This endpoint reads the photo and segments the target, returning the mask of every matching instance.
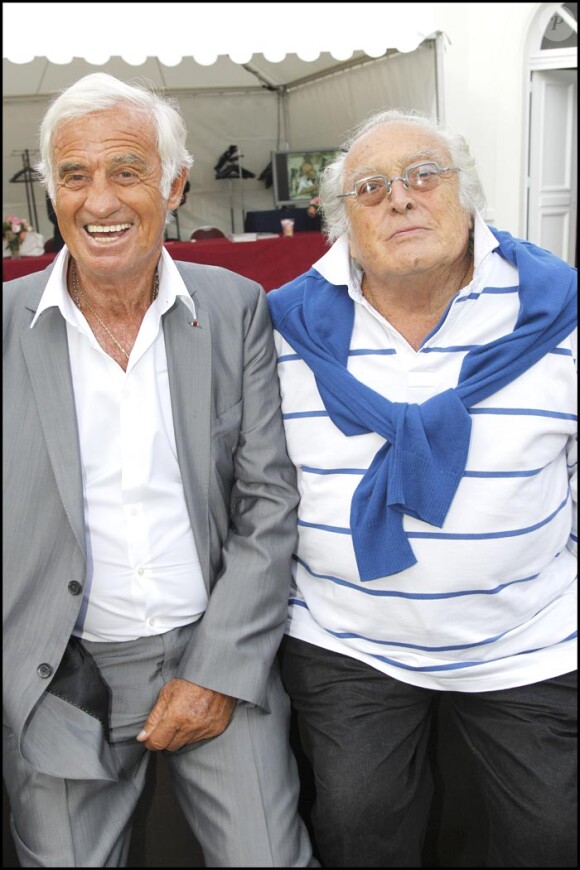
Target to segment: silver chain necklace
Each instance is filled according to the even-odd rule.
[[[88,308],[116,346],[129,361],[129,354],[116,338],[88,300],[84,291],[80,288],[75,261],[73,260],[71,265],[71,269],[73,296],[73,300],[80,311],[82,311],[82,307],[80,295],[83,297],[84,305]],[[154,283],[151,298],[151,303],[157,298],[159,290],[159,281],[157,269],[155,270]]]

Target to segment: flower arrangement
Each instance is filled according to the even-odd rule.
[[[31,225],[24,219],[17,216],[6,216],[3,220],[3,237],[7,244],[12,256],[18,255],[21,244],[26,237],[27,232],[33,231]]]
[[[307,214],[311,217],[315,217],[318,215],[320,207],[320,199],[317,195],[311,199],[307,208]]]

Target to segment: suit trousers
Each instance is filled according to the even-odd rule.
[[[163,685],[176,675],[183,651],[195,628],[194,624],[159,635],[123,643],[83,643],[94,658],[111,692],[111,743],[119,775],[117,781],[60,779],[36,772],[17,752],[10,729],[4,729],[5,780],[10,800],[12,833],[22,867],[126,867],[132,818],[144,786],[150,753],[136,738]],[[306,829],[297,812],[299,786],[296,763],[289,746],[289,704],[275,663],[268,686],[269,711],[240,701],[226,730],[218,737],[166,754],[172,783],[178,802],[203,852],[206,867],[281,867],[316,866]]]
[[[428,752],[430,721],[434,701],[440,693],[400,682],[360,661],[287,636],[281,647],[282,678],[296,708],[299,731],[314,774],[316,797],[312,813],[313,835],[323,867],[420,867],[433,791]],[[541,682],[502,691],[447,693],[450,709],[470,751],[487,814],[489,833],[487,863],[483,867],[577,867],[576,803],[577,799],[577,676],[575,672]]]

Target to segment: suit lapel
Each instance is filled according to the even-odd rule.
[[[163,321],[168,367],[168,372],[178,460],[181,472],[185,496],[204,579],[209,590],[210,567],[209,548],[209,512],[208,508],[210,463],[212,373],[211,364],[211,334],[208,313],[196,302],[197,327],[192,326],[192,317],[186,305],[178,299],[173,307],[164,316]]]
[[[69,361],[65,322],[57,308],[50,308],[45,311],[33,329],[25,328],[21,338],[21,344],[39,414],[42,430],[58,488],[69,521],[82,552],[86,552],[84,521],[83,492],[74,396]]]

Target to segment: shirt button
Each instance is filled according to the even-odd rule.
[[[150,626],[154,626],[155,624],[155,620],[154,618],[150,618],[148,621],[148,622]]]
[[[51,676],[53,672],[53,668],[47,663],[41,663],[37,669],[37,673],[41,678],[46,679]]]
[[[68,585],[68,590],[71,595],[75,596],[79,594],[82,590],[82,585],[77,581],[71,581]]]
[[[144,567],[143,569],[142,567],[137,569],[137,574],[141,576],[144,574]]]

